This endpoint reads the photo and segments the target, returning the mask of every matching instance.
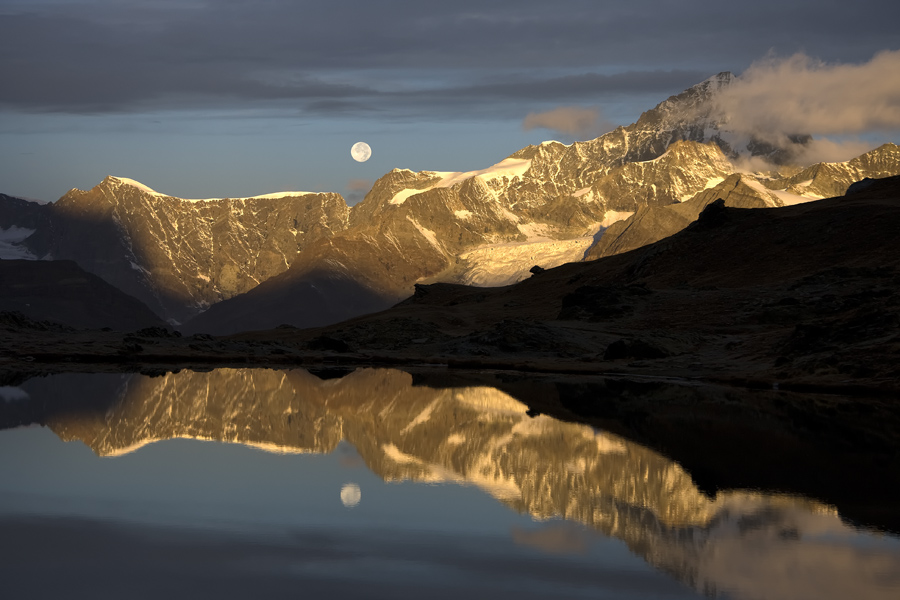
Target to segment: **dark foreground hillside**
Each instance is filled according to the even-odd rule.
[[[80,328],[99,329],[106,327],[119,331],[131,331],[144,327],[167,327],[167,324],[138,299],[123,292],[97,276],[84,270],[72,261],[0,260],[0,312],[19,313],[33,321],[49,321],[57,324]]]
[[[693,224],[676,235],[640,249],[588,263],[571,264],[541,272],[515,286],[489,289],[442,284],[418,286],[415,296],[389,310],[319,330],[262,332],[235,337],[247,341],[269,340],[291,345],[301,343],[346,355],[364,355],[410,361],[429,359],[534,368],[553,365],[589,372],[611,371],[750,382],[769,386],[858,387],[887,390],[900,390],[900,178],[892,177],[857,188],[848,195],[790,207],[767,209],[741,209],[712,204]]]
[[[132,336],[88,347],[74,338],[49,338],[32,329],[11,328],[2,349],[5,362],[20,354],[53,361],[62,356],[76,362],[180,363],[193,361],[274,364],[336,360],[348,363],[431,363],[528,370],[686,377],[741,385],[817,390],[857,390],[892,393],[900,390],[900,193],[900,180],[891,177],[854,190],[848,195],[784,208],[741,209],[712,204],[686,229],[653,245],[591,262],[570,264],[539,272],[521,283],[503,288],[475,288],[450,284],[418,285],[414,296],[385,311],[322,328],[300,330],[289,326],[219,338],[200,334],[183,338]]]

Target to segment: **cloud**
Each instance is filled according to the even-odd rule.
[[[529,546],[550,554],[585,554],[591,542],[590,538],[586,532],[569,523],[565,523],[557,525],[550,525],[537,529],[524,529],[513,525],[511,531],[511,536],[514,543],[521,545]]]
[[[350,179],[345,186],[346,191],[345,196],[348,205],[354,205],[362,200],[367,192],[371,189],[373,182],[367,179]]]
[[[716,98],[716,109],[728,122],[729,129],[753,134],[758,138],[776,141],[782,136],[799,133],[817,135],[841,136],[900,130],[900,51],[882,51],[863,64],[829,64],[799,53],[786,58],[770,57],[752,64],[735,83],[722,91]],[[820,145],[821,152],[828,149]]]
[[[0,398],[6,403],[20,402],[29,400],[29,394],[19,387],[5,386],[0,386]]]
[[[452,3],[417,3],[406,0],[299,3],[294,0],[191,0],[186,2],[138,0],[4,0],[0,14],[0,103],[19,111],[91,114],[228,107],[275,108],[319,116],[362,115],[415,121],[422,116],[442,120],[449,116],[498,115],[511,108],[519,114],[560,104],[592,104],[619,94],[670,95],[720,70],[738,68],[771,47],[788,53],[802,46],[827,57],[857,60],[897,41],[889,2],[822,10],[814,0],[799,0],[789,5],[769,0],[750,5],[687,8],[681,3],[638,0],[628,3],[567,2],[564,10],[540,0],[458,0]],[[775,11],[782,17],[774,21],[765,17]]]
[[[613,125],[601,117],[599,109],[574,106],[562,106],[548,111],[537,113],[529,113],[523,121],[522,127],[526,132],[536,128],[549,129],[569,136],[586,138],[594,137],[612,129]]]
[[[367,191],[372,188],[373,181],[366,179],[350,179],[345,187],[349,191]]]
[[[673,90],[680,91],[708,77],[707,73],[694,70],[658,70],[633,70],[612,74],[604,74],[591,72],[545,77],[520,77],[497,81],[496,75],[492,77],[493,81],[486,83],[479,83],[448,90],[440,90],[444,94],[512,99],[545,100],[555,100],[571,98],[595,98],[599,95],[657,93]]]
[[[823,138],[821,139],[813,139],[799,150],[796,162],[803,164],[812,164],[822,162],[842,162],[859,156],[871,150],[879,144],[868,141],[856,139],[841,139],[835,140]]]

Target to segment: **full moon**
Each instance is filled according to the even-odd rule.
[[[358,485],[354,483],[347,483],[342,487],[340,495],[342,504],[347,507],[354,507],[360,502],[361,496],[361,491]]]
[[[353,159],[359,162],[366,162],[371,156],[372,152],[370,146],[364,142],[356,142],[351,149],[351,155]]]

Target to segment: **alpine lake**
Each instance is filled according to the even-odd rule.
[[[842,401],[773,391],[728,390],[682,382],[527,376],[523,374],[365,368],[273,369],[220,368],[207,371],[27,375],[0,388],[0,573],[2,598],[577,598],[892,599],[900,597],[896,454],[877,446],[858,450],[866,429],[848,416],[840,429],[790,416],[792,405]]]

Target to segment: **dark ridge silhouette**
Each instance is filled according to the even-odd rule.
[[[0,311],[15,311],[32,320],[56,322],[79,328],[92,329],[110,328],[114,330],[126,332],[145,327],[167,327],[166,323],[138,299],[123,292],[97,276],[84,270],[72,261],[0,260]]]
[[[98,277],[128,296],[139,299],[156,314],[183,314],[178,311],[185,299],[169,289],[157,287],[135,263],[135,252],[141,251],[130,246],[111,212],[107,211],[93,211],[55,203],[50,206],[46,225],[38,229],[22,243],[33,254],[39,258],[51,259],[62,257],[75,263],[82,269]],[[34,264],[46,261],[30,261]]]
[[[7,229],[13,226],[36,230],[46,227],[49,221],[51,206],[47,204],[43,204],[0,193],[0,229]]]
[[[248,292],[216,304],[180,327],[185,334],[203,333],[222,335],[237,333],[241,331],[274,329],[280,325],[293,328],[310,328],[339,322],[364,314],[372,313],[389,307],[397,300],[367,286],[358,279],[339,271],[330,271],[325,268],[319,268],[312,271],[295,275],[295,270],[289,270],[264,282]]]
[[[411,362],[424,359],[495,368],[568,369],[580,372],[616,372],[697,377],[755,385],[805,386],[809,389],[858,389],[891,393],[900,390],[900,259],[895,232],[900,231],[900,182],[894,177],[850,195],[781,208],[739,209],[712,203],[697,222],[668,238],[641,248],[590,262],[562,265],[505,288],[476,288],[451,284],[416,285],[415,295],[388,310],[311,331],[284,329],[235,336],[234,340],[299,345],[322,336],[342,341],[348,354]]]

